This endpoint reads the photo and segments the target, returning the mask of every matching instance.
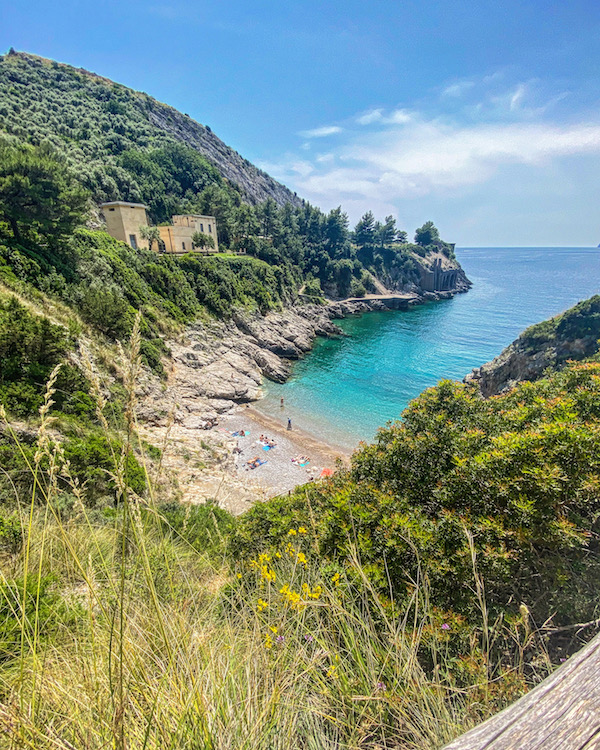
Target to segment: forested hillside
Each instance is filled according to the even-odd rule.
[[[325,214],[299,198],[228,148],[207,128],[150,97],[85,71],[23,53],[10,53],[0,58],[0,132],[8,145],[26,144],[52,150],[90,198],[90,207],[106,200],[128,200],[147,203],[151,220],[157,223],[169,220],[173,213],[197,212],[216,216],[221,249],[244,252],[281,268],[293,269],[299,283],[289,290],[291,297],[307,281],[305,293],[314,297],[360,295],[373,289],[373,276],[382,279],[390,288],[420,290],[422,266],[428,267],[438,257],[449,267],[460,268],[454,259],[452,247],[441,241],[436,229],[424,224],[416,244],[409,243],[407,232],[397,228],[391,216],[380,222],[368,211],[351,233],[347,216],[340,208]],[[469,285],[461,270],[457,289],[465,290]]]
[[[25,53],[10,53],[0,58],[0,129],[33,144],[48,142],[65,154],[97,201],[121,199],[136,201],[150,201],[154,193],[159,202],[151,206],[154,218],[161,220],[168,218],[178,200],[197,193],[210,184],[220,184],[227,180],[231,189],[254,205],[271,197],[281,206],[288,202],[300,206],[300,199],[226,145],[208,128],[142,92],[137,92],[90,72]],[[149,150],[150,159],[139,163],[134,154],[140,150]]]

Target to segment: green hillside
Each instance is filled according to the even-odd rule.
[[[107,200],[126,200],[147,203],[151,220],[158,223],[168,220],[173,214],[191,212],[213,215],[217,218],[220,247],[226,250],[241,250],[272,265],[297,270],[298,283],[288,291],[292,296],[304,280],[310,282],[306,291],[318,298],[324,293],[342,297],[372,290],[372,274],[397,289],[408,284],[418,288],[422,260],[441,252],[453,259],[452,247],[440,241],[438,232],[423,232],[418,244],[407,243],[407,233],[397,229],[391,216],[379,223],[367,212],[352,234],[346,215],[338,208],[326,214],[305,202],[245,160],[219,140],[209,129],[145,94],[137,92],[85,71],[20,52],[0,56],[0,136],[9,144],[26,144],[53,150],[89,196],[91,207]]]

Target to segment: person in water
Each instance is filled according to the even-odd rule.
[[[284,406],[284,399],[285,398],[281,397],[280,402],[280,408],[283,408]]]

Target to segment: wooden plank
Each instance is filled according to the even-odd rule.
[[[447,745],[443,750],[548,750],[600,750],[600,635],[597,635],[590,643],[571,658],[538,686],[511,706]]]

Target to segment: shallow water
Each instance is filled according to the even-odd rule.
[[[312,353],[295,364],[292,377],[283,385],[265,382],[265,398],[256,405],[259,410],[285,420],[290,416],[293,424],[333,444],[352,449],[360,440],[371,440],[378,427],[399,416],[410,400],[442,378],[462,379],[471,369],[492,359],[526,327],[558,313],[600,291],[600,250],[559,248],[457,248],[457,256],[474,286],[469,292],[449,300],[418,306],[406,312],[371,313],[339,321],[349,338],[317,340]],[[283,411],[279,406],[281,396],[285,404]]]

